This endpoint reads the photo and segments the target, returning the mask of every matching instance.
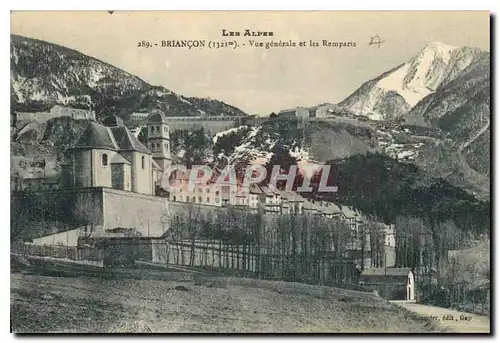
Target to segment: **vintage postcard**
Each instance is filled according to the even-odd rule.
[[[489,11],[109,11],[12,11],[11,16],[10,59],[10,169],[11,222],[10,265],[11,332],[16,333],[450,333],[490,333],[491,294],[490,277],[491,174],[490,17]]]

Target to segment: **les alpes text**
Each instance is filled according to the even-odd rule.
[[[239,31],[230,31],[226,29],[222,29],[222,36],[274,36],[274,32],[268,31],[255,31],[248,29],[246,29],[243,33],[243,34]]]

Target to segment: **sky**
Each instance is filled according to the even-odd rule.
[[[264,12],[220,11],[205,12],[197,11],[116,11],[111,14],[105,11],[12,11],[11,16],[11,33],[59,44],[94,57],[138,76],[152,85],[159,85],[185,96],[206,97],[223,101],[239,108],[250,114],[264,115],[288,108],[338,102],[346,98],[364,82],[406,61],[418,53],[429,42],[438,41],[449,45],[478,47],[490,51],[490,14],[485,11],[298,11],[289,12],[269,11]],[[138,48],[137,44],[143,40],[161,45],[161,40],[203,40],[207,42],[237,41],[239,48],[208,49],[164,48]],[[268,49],[250,46],[249,40],[262,41],[306,41],[306,47]],[[321,46],[324,39],[330,42],[354,42],[357,46],[338,48]],[[243,37],[246,28],[252,31],[273,32],[273,37]],[[222,37],[222,29],[242,33],[239,37]],[[380,46],[367,44],[376,34],[384,41]],[[321,47],[309,47],[309,40],[319,41]]]

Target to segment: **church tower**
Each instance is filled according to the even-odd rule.
[[[170,141],[170,134],[165,115],[160,111],[157,110],[148,116],[146,123],[147,127],[147,144],[149,149],[152,153],[153,160],[165,171],[169,167],[171,166]]]

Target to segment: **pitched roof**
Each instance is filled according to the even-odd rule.
[[[277,189],[277,191],[282,199],[285,200],[287,200],[287,202],[295,202],[304,201],[297,196],[295,192],[291,191]]]
[[[289,112],[294,112],[300,109],[307,109],[304,107],[298,106],[300,107],[291,108],[282,110],[277,113],[279,114]]]
[[[115,115],[109,115],[111,116],[107,116],[103,121],[103,124],[106,126],[110,127],[121,126],[125,126],[124,123],[123,119]]]
[[[263,193],[267,196],[274,196],[275,192],[273,192],[270,188],[266,186],[262,186],[261,189]]]
[[[411,270],[411,268],[365,268],[361,274],[361,276],[383,276],[387,275],[388,276],[408,276],[408,275]]]
[[[122,126],[106,127],[100,124],[94,122],[90,122],[75,144],[69,149],[78,149],[82,148],[89,149],[105,149],[115,151],[135,151],[148,154],[152,154],[126,127]]]
[[[335,204],[333,203],[331,203],[327,206],[326,211],[326,212],[335,214],[339,213],[338,214],[342,213],[341,209]]]
[[[131,164],[128,160],[118,153],[111,158],[111,164],[126,164],[130,165]]]
[[[254,184],[251,184],[250,187],[250,193],[253,194],[261,194],[263,193],[261,189],[258,185]]]
[[[289,202],[304,202],[305,200],[300,194],[293,192],[292,193],[292,198],[288,198]]]
[[[156,161],[152,160],[153,169],[162,170],[163,170],[158,164]]]
[[[316,210],[316,206],[311,202],[309,201],[305,201],[303,206],[304,210]]]
[[[89,122],[86,128],[80,136],[77,141],[72,148],[76,149],[81,148],[106,149],[116,151],[118,148],[115,143],[112,137],[108,128],[102,125],[98,124],[94,122]]]
[[[280,195],[283,199],[288,199],[288,197],[291,197],[291,193],[289,191],[285,190],[277,189],[279,190],[277,190]]]
[[[341,206],[341,209],[344,214],[347,218],[353,218],[357,217],[357,213],[349,207],[347,206]]]
[[[312,204],[314,208],[315,208],[317,212],[322,213],[325,211],[326,207],[320,205],[316,203],[314,203]]]
[[[119,150],[122,151],[135,151],[148,154],[151,154],[150,150],[143,145],[126,127],[122,126],[117,126],[115,127],[111,127],[110,129],[113,135]]]

